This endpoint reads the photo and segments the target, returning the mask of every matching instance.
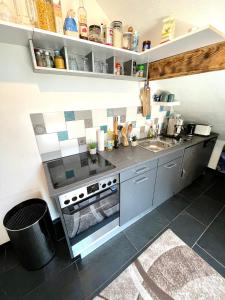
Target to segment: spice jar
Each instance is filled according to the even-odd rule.
[[[132,34],[131,32],[127,32],[123,34],[123,48],[129,50],[131,50],[132,44]]]
[[[55,32],[56,30],[55,26],[55,22],[53,8],[52,1],[50,0],[36,0],[37,17],[38,27],[41,29]]]
[[[55,53],[54,62],[55,68],[61,69],[65,69],[65,63],[63,57],[61,55],[59,50],[55,50],[54,53]]]
[[[118,48],[122,48],[122,39],[123,35],[122,28],[122,22],[120,21],[114,21],[113,23],[112,21],[113,35],[113,46]]]
[[[88,37],[90,41],[98,42],[101,43],[101,27],[97,25],[90,25],[89,28],[89,37]]]
[[[115,75],[121,75],[121,64],[120,63],[116,63],[115,68]]]
[[[36,62],[37,66],[42,67],[44,66],[41,52],[39,50],[35,50],[35,52]]]
[[[113,32],[112,27],[104,25],[103,27],[103,31],[104,43],[107,45],[112,46],[113,44]]]

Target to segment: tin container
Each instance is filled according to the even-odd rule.
[[[103,26],[103,30],[104,44],[111,46],[112,46],[113,42],[113,32],[112,27],[108,26],[104,25],[106,26]]]

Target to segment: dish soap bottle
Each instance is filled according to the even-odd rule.
[[[79,3],[78,13],[79,29],[79,37],[82,39],[88,39],[87,22],[87,12],[84,6],[83,0],[80,0]]]

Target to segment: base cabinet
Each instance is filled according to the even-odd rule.
[[[216,142],[216,138],[212,138],[214,139],[211,139],[193,146],[185,149],[183,163],[182,174],[181,187],[182,189],[188,186],[189,185],[196,179],[201,175],[205,168],[208,164],[210,157]]]
[[[180,183],[182,164],[182,157],[180,157],[176,159],[169,162],[158,167],[156,180],[154,197],[153,204],[155,207],[159,205],[171,197],[178,192],[179,192],[180,187]]]
[[[156,169],[151,170],[140,175],[121,183],[120,192],[120,227],[126,223],[152,207],[152,203],[155,183],[156,173]]]

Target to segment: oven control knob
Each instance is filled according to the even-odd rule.
[[[105,182],[103,185],[102,183],[102,188],[105,188],[106,186]]]
[[[72,199],[72,201],[76,201],[77,200],[77,196],[74,196]]]
[[[79,198],[83,198],[84,196],[84,194],[82,192],[79,196]]]
[[[69,201],[68,199],[64,201],[64,204],[67,205],[70,203],[70,199]]]
[[[115,179],[114,178],[113,183],[116,183],[117,181],[117,179]]]
[[[110,180],[108,183],[108,186],[110,186],[112,182]]]

